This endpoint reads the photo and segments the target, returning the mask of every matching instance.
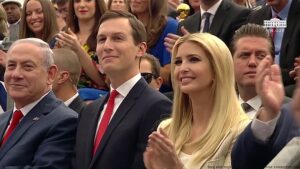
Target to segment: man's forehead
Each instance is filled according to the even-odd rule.
[[[19,43],[17,44],[12,46],[8,52],[7,54],[10,55],[8,54],[15,53],[22,53],[20,54],[28,53],[37,54],[41,54],[41,50],[42,48],[30,43]]]

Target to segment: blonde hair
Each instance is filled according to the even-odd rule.
[[[0,5],[0,32],[4,37],[8,36],[8,30],[7,21],[7,17],[6,12],[1,4]]]
[[[219,38],[207,33],[198,33],[187,35],[178,39],[173,49],[172,62],[173,63],[177,54],[179,46],[184,43],[189,41],[197,44],[202,49],[205,51],[210,62],[214,78],[211,90],[214,103],[212,104],[213,108],[209,123],[203,135],[196,140],[193,144],[194,150],[195,150],[189,164],[185,164],[186,167],[192,166],[212,157],[212,155],[216,152],[219,145],[222,140],[229,132],[232,126],[236,125],[247,118],[238,101],[234,86],[234,75],[232,57],[230,52],[226,45]],[[191,137],[192,119],[192,105],[189,96],[181,91],[178,85],[174,80],[174,74],[172,73],[172,79],[174,90],[173,110],[171,119],[165,129],[171,139],[173,140],[177,154],[178,155],[183,147]],[[174,72],[175,65],[171,63],[171,72]]]

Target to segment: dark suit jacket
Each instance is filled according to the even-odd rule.
[[[218,37],[222,40],[229,46],[234,33],[239,27],[245,23],[250,12],[250,10],[246,8],[240,6],[226,0],[223,0],[220,5],[216,13],[210,26],[210,28],[209,33],[210,33]],[[191,33],[195,33],[200,31],[201,18],[201,14],[200,12],[196,12],[195,14],[189,17],[183,21],[179,23],[178,30],[178,35],[182,35],[181,31],[180,30],[181,26],[183,26]]]
[[[233,148],[232,153],[232,161],[231,159],[233,169],[263,169],[279,152],[293,137],[299,135],[299,129],[294,122],[293,118],[291,114],[290,103],[283,106],[281,111],[281,115],[278,120],[275,130],[269,141],[266,144],[256,139],[253,134],[251,128],[251,123],[248,126],[239,137]]]
[[[283,82],[286,90],[286,95],[290,97],[292,97],[292,95],[294,88],[295,81],[291,78],[290,78],[288,73],[294,68],[294,60],[295,58],[300,56],[300,20],[299,22],[300,14],[300,0],[293,0],[288,14],[287,22],[287,26],[284,32],[281,49],[280,52],[280,66],[282,70],[282,74]],[[262,8],[258,10],[253,12],[249,17],[248,22],[263,25],[264,20],[269,20],[272,18],[271,7],[267,5],[262,7]]]
[[[77,123],[77,114],[65,106],[64,103],[55,98],[54,94],[51,92],[43,98],[20,122],[8,139],[0,148],[0,169],[19,169],[24,168],[29,169],[33,168],[46,169],[67,169],[71,168],[71,160],[74,153],[75,135]],[[12,111],[10,110],[0,116],[0,135],[2,139],[12,116]]]
[[[147,144],[148,136],[158,125],[161,119],[165,114],[168,115],[171,111],[171,102],[163,95],[148,86],[144,79],[140,79],[131,90],[125,98],[115,113],[103,137],[96,154],[92,158],[92,152],[94,141],[99,115],[108,98],[109,97],[103,97],[88,105],[80,115],[79,125],[78,126],[76,140],[76,169],[127,169],[132,168],[141,169],[145,168],[143,162],[143,158],[142,156]]]
[[[71,102],[71,103],[68,107],[75,111],[75,112],[80,113],[82,112],[85,106],[85,104],[82,99],[78,96]]]

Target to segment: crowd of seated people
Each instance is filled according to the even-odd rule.
[[[0,168],[91,168],[128,168],[169,169],[230,168],[237,169],[278,167],[295,168],[300,167],[299,127],[300,123],[300,21],[300,0],[234,0],[51,0],[2,0],[0,7],[0,160]],[[179,18],[176,10],[184,2],[189,8],[186,18]],[[23,161],[19,160],[20,156],[25,157]]]

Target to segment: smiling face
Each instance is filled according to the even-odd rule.
[[[143,13],[148,13],[149,3],[150,0],[129,0],[129,5],[132,12],[133,13],[137,15]]]
[[[204,50],[198,45],[194,42],[188,41],[181,44],[178,48],[177,54],[173,64],[175,64],[174,73],[175,82],[179,85],[179,87],[183,93],[187,94],[191,94],[196,92],[200,92],[205,90],[209,90],[211,87],[213,79],[213,75],[211,65],[209,61],[208,56]]]
[[[145,53],[146,47],[145,43],[135,44],[132,34],[132,29],[127,18],[116,18],[110,19],[105,21],[100,25],[97,38],[97,49],[96,49],[99,62],[101,66],[104,71],[110,78],[117,77],[121,79],[127,80],[139,72],[138,64],[139,60],[139,57]]]
[[[259,37],[253,37],[249,36],[251,37],[243,37],[238,40],[235,45],[236,50],[233,56],[234,67],[235,77],[236,82],[239,87],[255,87],[256,68],[262,59],[267,55],[271,55],[270,50],[270,45],[267,39]]]
[[[26,43],[22,43],[12,47],[7,54],[7,60],[6,69],[4,77],[4,80],[7,91],[12,98],[15,102],[16,106],[20,108],[36,100],[42,96],[48,90],[50,90],[50,86],[52,81],[50,77],[52,77],[50,71],[46,69],[43,58],[43,54],[40,48],[34,45]]]
[[[75,0],[74,3],[74,7],[75,15],[77,16],[78,20],[87,20],[94,19],[94,17],[96,9],[96,4],[95,0]]]
[[[42,7],[40,2],[35,0],[30,0],[26,5],[26,22],[28,27],[35,35],[35,37],[37,37],[41,38],[44,27],[44,16]]]

